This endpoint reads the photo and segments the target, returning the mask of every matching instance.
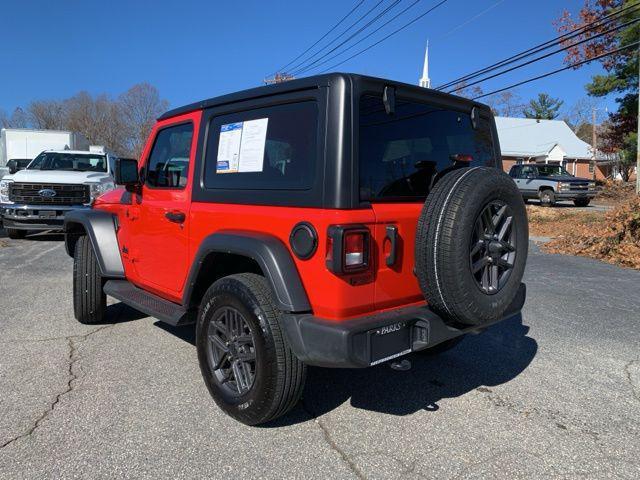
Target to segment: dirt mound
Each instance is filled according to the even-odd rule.
[[[575,224],[572,230],[563,234],[543,247],[550,253],[557,253],[587,256],[623,266],[640,269],[640,196],[635,195],[621,203],[606,215],[603,222],[589,224]]]

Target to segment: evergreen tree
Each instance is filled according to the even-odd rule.
[[[545,93],[540,93],[537,100],[535,99],[530,100],[528,107],[523,109],[523,114],[528,118],[543,119],[552,120],[559,116],[559,110],[564,102]]]

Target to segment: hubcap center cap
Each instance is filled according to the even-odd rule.
[[[492,257],[501,256],[503,250],[503,246],[502,245],[499,241],[495,240],[489,243],[488,247],[488,251],[489,253]]]

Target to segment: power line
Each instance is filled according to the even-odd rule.
[[[381,39],[368,46],[345,59],[339,62],[324,70],[323,72],[326,72],[332,70],[338,66],[364,53],[374,47],[408,27],[422,18],[436,9],[440,6],[449,0],[441,0],[441,1],[414,19],[393,31]]]
[[[610,55],[615,54],[630,48],[640,45],[640,41],[638,41],[602,54],[587,60],[583,60],[553,71],[525,80],[497,90],[474,97],[472,100],[476,100],[482,98],[496,94],[537,80],[548,77],[566,70],[575,68],[580,66],[600,59]]]
[[[324,46],[307,58],[299,62],[290,69],[292,71],[307,63],[319,54],[325,49],[329,47],[346,34],[356,25],[360,22],[375,10],[376,10],[378,6],[384,2],[384,0],[379,0],[376,4],[359,17],[356,21],[352,23],[343,31],[336,37]]]
[[[505,1],[506,0],[500,0],[495,3],[479,13],[460,24],[453,28],[443,35],[437,38],[436,41],[442,40],[450,35],[454,32],[474,21],[490,11]]]
[[[294,75],[307,71],[315,65],[321,60],[329,55],[351,40],[389,12],[393,8],[400,3],[401,0],[394,0],[390,5],[366,24],[339,44],[308,65],[303,68],[293,72]]]
[[[619,16],[640,6],[640,1],[633,5],[629,6],[600,18],[586,25],[577,28],[569,32],[537,45],[503,60],[458,78],[436,87],[436,90],[441,90],[457,84],[477,77],[497,69],[511,64],[559,44],[583,34],[595,28],[601,27],[618,20]]]
[[[478,84],[497,77],[529,65],[579,45],[593,40],[602,36],[636,23],[640,21],[640,17],[624,24],[615,27],[611,29],[569,45],[545,54],[523,63],[489,76],[464,85],[465,88]],[[446,93],[451,93],[457,90],[457,88],[454,88]]]
[[[400,16],[423,0],[415,0],[414,2],[397,14],[370,33],[345,49],[339,52],[323,61],[319,63],[313,68],[317,68],[324,64],[345,53],[359,44],[363,42]],[[311,69],[307,67],[297,73],[303,73]]]
[[[348,18],[357,9],[363,4],[365,0],[361,0],[345,15],[332,27],[314,43],[308,48],[300,54],[295,58],[272,74],[273,75],[279,72],[283,72],[285,69],[307,53],[330,34]]]

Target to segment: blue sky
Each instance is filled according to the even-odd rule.
[[[355,4],[356,0],[240,1],[158,1],[31,0],[5,1],[0,11],[3,19],[0,31],[0,108],[8,113],[36,99],[68,97],[81,90],[117,95],[135,83],[146,81],[154,84],[173,107],[200,99],[259,85],[264,77],[296,56],[309,46]],[[420,75],[425,42],[430,39],[431,79],[437,85],[494,62],[556,36],[552,23],[564,7],[576,13],[583,0],[504,0],[487,13],[453,32],[449,32],[499,1],[495,0],[449,0],[447,3],[397,35],[361,56],[342,65],[338,69],[416,83]],[[566,106],[585,96],[584,85],[600,67],[594,64],[577,71],[570,71],[521,87],[517,91],[525,100],[544,91],[565,100]],[[551,59],[483,84],[486,92],[561,66],[562,54]],[[413,18],[437,2],[433,0],[422,0],[394,23],[400,25],[401,18]],[[361,13],[378,0],[367,0],[357,11]],[[414,0],[403,0],[393,11],[398,12]],[[361,45],[365,45],[384,35],[382,31]]]

